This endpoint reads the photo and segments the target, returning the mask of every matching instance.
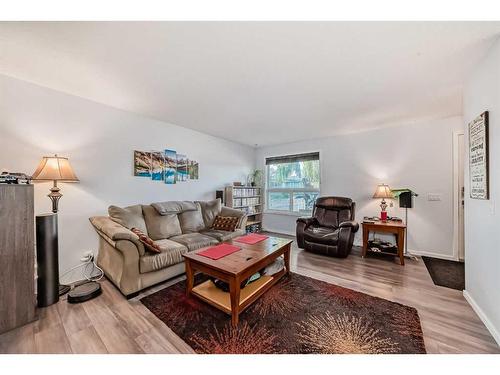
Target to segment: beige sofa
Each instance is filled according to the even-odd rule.
[[[237,237],[245,233],[246,215],[241,211],[222,206],[219,199],[212,201],[180,201],[160,202],[149,205],[138,205],[121,208],[111,205],[108,210],[109,216],[101,216],[91,217],[90,221],[99,235],[99,250],[96,263],[104,270],[105,274],[124,295],[128,298],[135,296],[140,290],[181,274],[185,271],[182,254]],[[211,229],[214,220],[217,215],[236,217],[240,218],[236,231],[232,232]],[[153,253],[146,250],[136,234],[131,231],[134,226],[144,232],[159,245],[161,253]]]

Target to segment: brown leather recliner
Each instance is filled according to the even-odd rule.
[[[308,251],[336,257],[347,257],[351,250],[355,234],[359,228],[359,224],[354,221],[355,213],[355,203],[350,198],[340,197],[321,197],[316,200],[313,210],[312,217],[297,219],[296,233],[298,246]]]

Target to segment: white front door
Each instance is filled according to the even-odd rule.
[[[458,254],[459,260],[463,261],[465,258],[464,231],[464,169],[465,147],[465,139],[464,134],[459,134],[458,137],[458,194],[459,199],[457,203],[459,204],[458,211]]]

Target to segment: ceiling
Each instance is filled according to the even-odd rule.
[[[121,109],[245,144],[262,146],[333,135],[462,114],[462,86],[470,71],[484,55],[500,31],[500,22],[0,22],[0,74],[4,74]]]

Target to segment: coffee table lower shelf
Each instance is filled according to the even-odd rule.
[[[217,288],[213,282],[208,280],[196,286],[192,289],[192,293],[201,299],[228,314],[231,315],[231,304],[230,293]],[[247,286],[240,291],[240,297],[239,304],[241,308],[247,307],[250,301],[255,299],[251,298],[262,292],[272,284],[277,281],[274,276],[263,276]]]

